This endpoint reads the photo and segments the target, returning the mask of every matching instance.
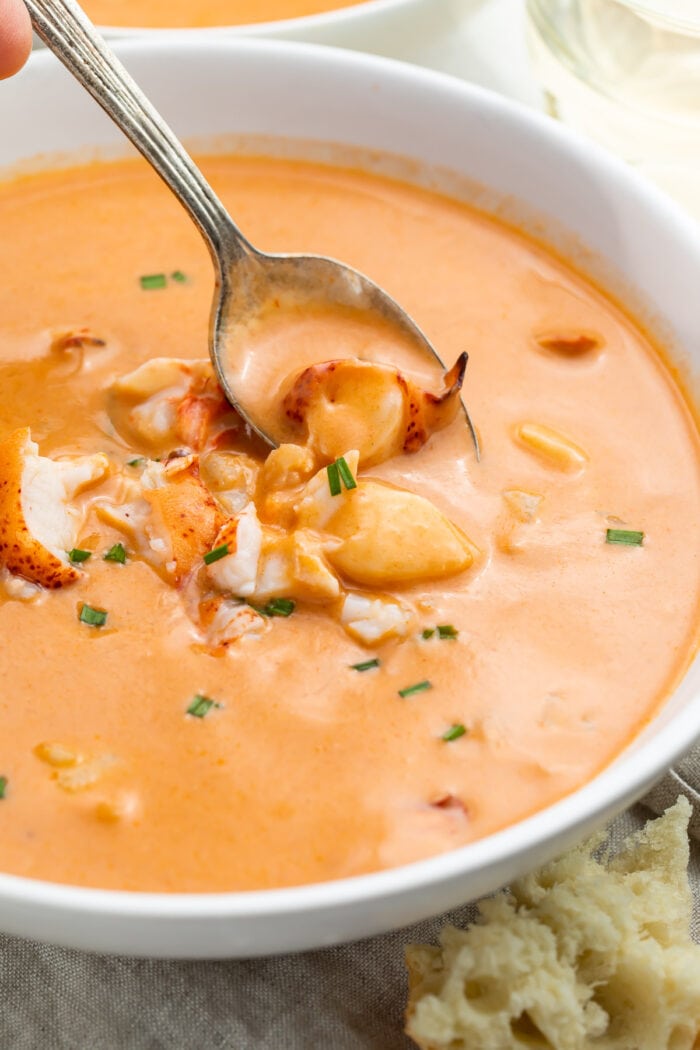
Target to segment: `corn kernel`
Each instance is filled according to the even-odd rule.
[[[534,520],[538,509],[544,497],[541,495],[522,490],[515,489],[511,490],[507,490],[502,493],[504,500],[517,519],[523,522],[530,522]]]
[[[113,801],[100,800],[96,805],[94,812],[96,817],[100,822],[108,824],[118,823],[122,816],[122,811],[120,805]]]
[[[523,543],[522,530],[521,525],[500,530],[496,533],[495,540],[497,549],[503,553],[509,555],[514,555],[522,553],[524,549]]]
[[[65,768],[75,766],[81,757],[73,750],[60,743],[54,742],[42,742],[34,748],[34,754],[42,761],[56,768]]]
[[[57,786],[70,793],[74,793],[89,789],[101,779],[106,771],[115,761],[114,756],[105,755],[91,758],[85,761],[81,761],[73,768],[64,769],[55,775]]]
[[[538,456],[550,465],[564,471],[573,471],[582,469],[588,458],[584,451],[564,435],[550,427],[536,423],[526,422],[516,426],[514,432],[515,439],[529,451]]]
[[[106,824],[115,824],[121,821],[132,820],[137,817],[141,807],[139,795],[133,791],[119,791],[110,797],[104,797],[96,802],[92,811],[95,818],[99,821]]]

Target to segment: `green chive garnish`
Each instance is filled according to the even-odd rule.
[[[74,563],[81,563],[87,561],[91,556],[93,552],[82,549],[74,548],[68,553],[69,560]]]
[[[222,705],[216,701],[200,694],[196,694],[193,698],[186,710],[186,713],[201,719],[205,717],[212,707],[220,708]]]
[[[181,270],[176,270],[170,274],[171,280],[177,283],[184,283],[188,280],[186,276]]]
[[[405,698],[433,689],[432,683],[427,680],[423,681],[399,690],[398,691],[400,697]]]
[[[211,550],[205,554],[203,559],[205,564],[209,565],[228,555],[229,551],[228,543]]]
[[[137,457],[127,462],[127,465],[131,467],[137,467],[142,465],[147,460],[143,457]]]
[[[435,628],[427,628],[422,631],[422,638],[425,640],[432,638],[435,633]]]
[[[104,560],[115,562],[121,564],[125,564],[127,556],[127,553],[122,543],[115,543],[104,556]]]
[[[167,279],[165,273],[154,274],[142,275],[139,279],[142,290],[153,290],[165,288],[167,283]]]
[[[440,639],[457,639],[459,631],[452,625],[447,625],[438,625],[437,628],[438,635]]]
[[[329,485],[331,496],[336,496],[341,494],[343,484],[347,490],[351,490],[357,487],[357,483],[344,457],[341,456],[335,461],[327,466],[327,470]]]
[[[330,492],[331,496],[336,496],[341,494],[342,487],[340,478],[339,467],[337,461],[327,465],[327,472]]]
[[[4,776],[0,776],[0,800],[6,798],[6,791],[8,783],[8,779]]]
[[[352,665],[349,667],[361,673],[380,666],[380,660],[376,658]]]
[[[96,627],[102,627],[106,622],[108,614],[107,611],[94,608],[84,602],[80,608],[79,621],[88,625]]]
[[[283,598],[275,598],[267,602],[259,611],[264,615],[269,617],[273,617],[277,616],[286,617],[290,616],[293,612],[296,606],[295,600]]]
[[[441,739],[442,741],[449,742],[456,740],[467,733],[466,727],[462,724],[453,724],[446,732],[442,734]]]
[[[631,530],[613,529],[606,529],[606,542],[611,544],[635,546],[642,546],[644,538],[644,532]]]
[[[340,456],[336,461],[337,468],[341,479],[347,490],[353,489],[357,487],[357,483],[344,457]]]

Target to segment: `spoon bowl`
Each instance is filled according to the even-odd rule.
[[[167,184],[194,221],[207,243],[215,268],[216,286],[209,327],[209,350],[216,374],[228,399],[251,429],[272,448],[279,444],[246,395],[243,382],[245,335],[270,302],[290,303],[311,308],[330,305],[348,307],[389,324],[401,340],[445,369],[443,362],[423,332],[397,302],[368,277],[338,261],[320,256],[299,254],[267,254],[259,251],[245,238],[186,151],[74,0],[26,0],[35,32],[100,105]],[[463,401],[465,416],[478,460],[480,452],[476,432]]]
[[[418,326],[393,298],[358,270],[331,258],[302,254],[266,254],[251,248],[249,252],[230,259],[229,264],[219,274],[210,330],[211,356],[219,382],[229,400],[257,434],[274,448],[279,443],[277,434],[269,422],[264,426],[257,413],[241,398],[249,356],[246,352],[251,327],[263,319],[271,304],[303,308],[310,313],[329,307],[343,307],[362,317],[377,320],[390,327],[403,345],[431,358],[444,371],[443,362]],[[465,415],[478,457],[479,449],[477,436],[465,407]]]

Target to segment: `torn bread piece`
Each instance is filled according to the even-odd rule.
[[[74,582],[83,574],[69,559],[69,553],[75,546],[83,519],[83,512],[70,503],[81,491],[101,480],[110,469],[107,455],[74,456],[55,459],[41,456],[28,428],[19,428],[0,444],[0,563],[11,573],[46,588],[58,588]]]
[[[436,394],[420,388],[394,367],[353,358],[323,362],[306,368],[293,379],[282,403],[287,422],[321,459],[333,460],[349,447],[358,448],[363,467],[378,464],[396,455],[417,451],[428,439],[430,434],[447,426],[455,417],[459,409],[461,389],[468,355],[464,352],[443,378],[443,389]]]
[[[682,797],[662,816],[628,839],[613,860],[597,859],[601,836],[513,884],[512,890],[480,903],[478,923],[464,930],[448,927],[441,933],[439,947],[413,946],[406,949],[410,990],[406,1030],[422,1050],[669,1050],[692,1050],[700,1036],[700,948],[689,936],[693,900],[687,878],[689,801]]]

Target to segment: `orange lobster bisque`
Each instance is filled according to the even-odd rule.
[[[177,28],[240,25],[276,21],[326,13],[341,8],[355,6],[364,0],[147,0],[86,0],[85,10],[95,23],[113,26],[135,26],[155,28]]]
[[[340,258],[373,276],[412,313],[451,365],[465,349],[470,357],[463,392],[479,431],[483,455],[478,463],[457,401],[463,361],[446,378],[360,319],[329,311],[304,317],[280,310],[255,335],[250,390],[263,410],[278,415],[285,444],[274,454],[250,437],[222,397],[207,362],[206,332],[212,285],[211,263],[196,231],[160,182],[139,163],[114,163],[27,177],[0,188],[4,273],[0,288],[0,662],[1,870],[73,884],[141,890],[214,891],[295,885],[376,871],[463,845],[529,815],[577,788],[613,759],[669,695],[695,650],[698,628],[699,447],[694,419],[662,358],[626,315],[571,269],[516,232],[437,194],[362,173],[287,160],[205,159],[204,170],[245,231],[262,249],[318,252]]]

